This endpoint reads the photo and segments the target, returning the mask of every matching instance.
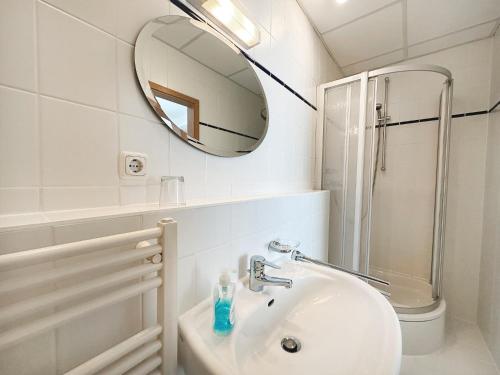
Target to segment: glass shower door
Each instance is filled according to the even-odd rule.
[[[391,283],[385,286],[369,282],[388,296],[398,312],[412,313],[430,311],[440,302],[444,238],[447,170],[452,87],[451,74],[445,68],[423,65],[390,67],[363,73],[320,86],[318,92],[320,119],[318,133],[323,142],[321,166],[322,188],[330,191],[329,262]],[[421,107],[431,114],[426,117],[414,117],[414,105],[421,102],[427,105]],[[412,81],[421,83],[414,89],[407,89]]]
[[[391,294],[390,300],[399,313],[424,312],[434,308],[440,296],[444,218],[446,162],[448,130],[447,121],[448,99],[450,90],[448,81],[442,82],[442,77],[438,75],[429,76],[426,72],[405,72],[372,77],[369,81],[368,113],[366,126],[364,171],[363,210],[361,225],[361,244],[360,267],[362,272],[391,282],[390,288],[370,283],[375,287]],[[425,88],[436,95],[432,98],[433,110],[438,116],[427,119],[420,125],[391,126],[387,131],[387,144],[383,121],[387,117],[397,124],[410,120],[393,104],[397,101],[412,103],[418,101],[418,92],[406,89],[405,82],[414,77],[427,83]],[[381,161],[387,156],[387,168]]]
[[[362,216],[363,174],[367,94],[367,87],[368,75],[364,73],[341,80],[320,89],[324,94],[324,105],[323,134],[324,150],[322,164],[322,187],[331,191],[330,208],[330,229],[329,262],[356,270],[359,270],[361,220]]]

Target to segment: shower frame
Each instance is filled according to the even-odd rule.
[[[317,156],[316,174],[319,178],[318,184],[323,188],[323,168],[326,146],[324,142],[325,103],[326,93],[329,89],[347,85],[347,94],[350,98],[352,84],[359,81],[360,85],[359,104],[359,116],[357,128],[357,162],[355,191],[353,243],[352,248],[352,268],[356,271],[360,271],[361,264],[362,232],[362,221],[365,161],[365,148],[366,131],[370,128],[368,121],[372,122],[370,150],[372,157],[375,149],[376,109],[377,77],[395,73],[414,72],[428,72],[440,74],[445,77],[440,99],[436,172],[432,243],[432,256],[429,282],[432,288],[432,295],[433,303],[427,306],[407,308],[395,307],[398,313],[421,313],[432,311],[440,301],[442,294],[443,255],[445,236],[444,232],[446,216],[446,206],[451,115],[451,103],[453,88],[453,79],[450,71],[440,66],[421,64],[408,64],[388,67],[364,72],[318,86],[317,94],[318,102],[318,116],[317,149],[321,154]],[[364,247],[364,263],[362,272],[369,274],[371,238],[374,165],[374,158],[370,157],[369,190],[368,195],[366,233]],[[343,183],[342,228],[341,263],[345,262],[345,241],[346,199],[347,193],[346,172],[344,170]],[[374,80],[373,89],[373,118],[367,120],[369,80]],[[347,100],[346,120],[347,126],[351,115],[350,99]],[[344,152],[344,168],[348,161],[348,152]],[[348,143],[349,131],[346,131],[346,144]]]

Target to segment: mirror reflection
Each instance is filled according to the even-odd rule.
[[[164,16],[149,22],[141,32],[136,42],[135,55],[136,72],[143,91],[149,103],[166,126],[187,143],[203,151],[220,156],[237,156],[244,155],[254,150],[262,142],[267,130],[267,111],[266,99],[261,85],[251,65],[238,49],[224,40],[205,24],[187,17],[175,16]]]

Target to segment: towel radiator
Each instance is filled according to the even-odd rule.
[[[12,276],[0,282],[0,299],[7,293],[15,293],[69,279],[74,276],[80,278],[91,273],[90,278],[82,282],[9,304],[0,307],[0,325],[7,328],[0,330],[0,352],[24,341],[57,328],[71,321],[136,296],[144,296],[156,292],[156,303],[152,307],[150,303],[142,305],[144,315],[156,315],[155,322],[144,323],[141,331],[65,373],[70,375],[105,374],[175,374],[177,367],[177,235],[177,223],[171,219],[162,219],[154,228],[12,253],[0,255],[0,271],[10,271],[37,264],[62,260],[81,255],[94,253],[94,257],[62,267],[53,268],[48,272],[37,272],[23,276]],[[37,318],[35,313],[61,307],[50,314]],[[114,266],[110,272],[94,277],[96,271],[102,271]],[[120,247],[120,251],[113,253],[101,251]],[[32,319],[24,319],[22,323],[15,322],[21,318],[28,318],[33,315]],[[66,302],[71,302],[70,307],[63,307]],[[128,267],[116,270],[117,265]],[[136,246],[140,241],[143,246]]]

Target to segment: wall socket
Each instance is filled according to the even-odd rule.
[[[148,156],[145,154],[134,152],[122,151],[120,155],[119,169],[120,171],[120,177],[125,178],[143,177],[147,176]]]

